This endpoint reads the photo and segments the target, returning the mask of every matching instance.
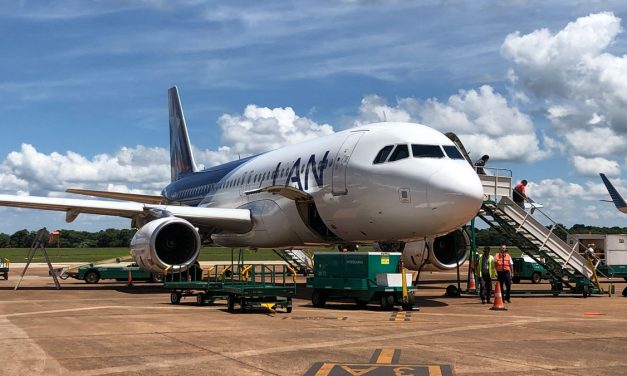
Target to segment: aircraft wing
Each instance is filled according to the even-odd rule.
[[[606,176],[602,173],[600,173],[600,177],[601,177],[611,197],[612,201],[616,207],[619,211],[623,212],[627,210],[627,204],[623,198]]]
[[[0,195],[0,206],[58,211],[66,211],[66,221],[71,222],[81,213],[124,217],[133,218],[145,216],[155,212],[164,211],[180,218],[186,219],[195,226],[208,227],[239,233],[248,232],[252,226],[252,220],[250,211],[246,209],[212,208],[200,207],[149,204],[137,202],[55,198],[49,197]]]
[[[138,194],[115,192],[92,190],[70,188],[66,190],[66,192],[76,194],[84,195],[122,200],[144,203],[153,204],[164,204],[168,201],[165,197],[161,196]]]

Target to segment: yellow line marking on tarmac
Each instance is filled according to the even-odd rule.
[[[392,360],[396,350],[391,348],[383,348],[375,362],[375,363],[380,364],[392,364]]]
[[[430,365],[429,367],[428,365],[429,375],[430,376],[442,376],[441,368],[440,366],[436,366]]]
[[[329,375],[329,374],[335,365],[336,364],[330,363],[326,363],[322,365],[322,366],[318,371],[316,374],[316,376],[325,376]]]

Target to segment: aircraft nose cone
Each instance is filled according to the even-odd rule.
[[[451,225],[458,227],[465,224],[477,214],[481,206],[483,199],[483,188],[480,180],[475,171],[468,166],[455,166],[456,168],[443,169],[435,173],[430,177],[427,189],[427,200],[434,216],[436,218],[447,224],[447,228]]]

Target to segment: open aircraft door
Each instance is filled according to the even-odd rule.
[[[349,163],[350,157],[354,150],[356,145],[365,131],[357,131],[355,132],[351,132],[346,138],[342,144],[333,162],[332,185],[332,191],[333,195],[344,195],[348,192],[346,182],[346,169]]]

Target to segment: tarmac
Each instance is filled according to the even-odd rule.
[[[62,290],[56,290],[44,267],[31,267],[17,292],[13,290],[22,269],[13,266],[8,281],[0,280],[0,374],[7,375],[363,375],[627,375],[627,299],[620,295],[626,284],[622,281],[616,284],[615,296],[513,296],[507,311],[492,311],[475,296],[444,297],[444,288],[455,280],[455,272],[423,273],[418,292],[419,311],[382,312],[374,303],[360,310],[351,302],[329,302],[324,310],[313,308],[309,300],[310,294],[301,278],[292,314],[262,310],[249,313],[227,312],[225,300],[206,306],[197,306],[190,297],[177,306],[169,303],[169,293],[158,285],[140,282],[131,288],[122,283],[103,281],[93,286],[71,278],[62,282]],[[524,282],[513,287],[549,290],[548,283],[533,285]]]

